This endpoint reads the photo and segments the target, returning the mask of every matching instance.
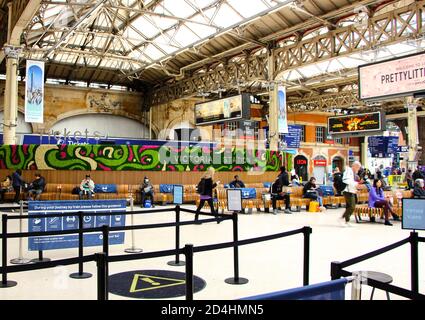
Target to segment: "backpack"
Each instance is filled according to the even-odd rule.
[[[336,175],[334,178],[334,186],[338,193],[340,193],[346,188],[347,184],[343,182],[343,176],[341,173],[340,175]]]
[[[80,187],[77,186],[73,188],[71,192],[71,194],[78,195],[80,191]]]
[[[196,188],[196,192],[201,195],[204,193],[204,187],[205,183],[204,179],[201,179],[201,180],[198,184]]]

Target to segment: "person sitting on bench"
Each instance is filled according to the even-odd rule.
[[[156,207],[154,205],[154,190],[153,186],[148,177],[144,177],[144,180],[140,187],[141,195],[141,207],[144,208],[145,202],[146,197],[149,197],[151,199],[152,207]]]
[[[0,183],[0,203],[3,203],[4,201],[5,193],[11,191],[13,191],[12,182],[12,178],[9,174],[8,176],[6,176],[5,180]]]
[[[93,180],[91,179],[90,175],[86,175],[85,179],[82,180],[80,184],[80,189],[79,196],[80,200],[84,198],[82,197],[85,195],[87,195],[88,199],[92,199],[94,195],[95,184]]]
[[[240,180],[238,175],[235,175],[234,177],[235,181],[234,179],[233,181],[229,183],[230,188],[245,188],[245,184]]]
[[[373,187],[370,188],[369,193],[369,208],[383,208],[385,220],[385,225],[392,226],[389,220],[389,214],[391,213],[395,221],[400,219],[393,211],[390,204],[389,197],[385,197],[384,191],[382,187],[382,180],[378,179],[374,179]]]
[[[318,201],[319,202],[319,206],[321,211],[324,211],[325,209],[323,206],[323,199],[319,194],[319,189],[316,184],[316,179],[315,177],[311,177],[308,183],[304,186],[303,191],[303,197],[306,198],[310,199],[314,201]]]
[[[414,186],[413,195],[414,198],[423,199],[425,198],[424,181],[423,179],[416,179],[415,182]]]
[[[284,200],[285,204],[285,208],[284,212],[291,215],[290,197],[289,193],[285,192],[283,189],[284,187],[280,178],[279,176],[271,186],[270,188],[272,200],[273,210],[273,214],[277,214],[278,213],[277,206],[277,200]]]
[[[38,173],[36,174],[35,175],[35,180],[29,185],[28,192],[28,200],[40,200],[41,193],[45,190],[46,182],[44,177],[43,177]]]

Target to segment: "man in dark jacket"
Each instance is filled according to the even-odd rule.
[[[333,178],[333,185],[337,192],[336,191],[336,196],[342,196],[342,191],[345,187],[345,183],[344,185],[342,179],[343,178],[343,174],[340,171],[339,167],[336,167],[334,171]]]
[[[12,185],[15,192],[15,196],[13,201],[16,203],[19,203],[20,195],[22,190],[25,186],[25,182],[22,178],[22,170],[18,169],[12,174]]]
[[[39,200],[40,198],[41,193],[44,191],[46,184],[45,178],[43,177],[38,173],[36,174],[35,175],[35,180],[30,184],[28,194],[28,200]]]
[[[281,172],[280,173],[278,177],[282,186],[285,187],[289,186],[290,185],[289,176],[288,172],[287,172],[285,167],[283,165],[280,169]]]
[[[285,209],[284,213],[291,214],[290,197],[289,193],[288,193],[283,190],[284,185],[283,187],[280,177],[280,175],[276,180],[271,186],[270,188],[272,201],[273,209],[273,214],[277,214],[278,213],[277,206],[277,200],[284,200],[285,204]]]
[[[240,180],[238,175],[237,175],[233,177],[236,179],[229,183],[230,188],[245,188],[245,184]]]
[[[144,208],[145,203],[145,199],[148,197],[150,198],[152,203],[152,207],[156,207],[154,205],[154,188],[148,177],[145,177],[143,182],[140,186],[142,208]]]

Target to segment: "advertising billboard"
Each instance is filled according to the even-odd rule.
[[[382,100],[393,97],[410,96],[421,92],[425,92],[425,52],[410,55],[380,62],[359,66],[359,94],[360,100]]]
[[[328,117],[328,132],[333,136],[361,136],[375,134],[381,132],[385,130],[384,121],[384,114],[379,111],[378,112],[374,112],[358,114],[339,116]]]
[[[227,121],[231,121],[245,119],[249,120],[250,116],[250,94],[242,94],[236,96],[200,103],[195,105],[195,120],[197,126],[208,125],[216,123],[222,123]]]

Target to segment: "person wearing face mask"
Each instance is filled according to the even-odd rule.
[[[150,198],[152,203],[152,207],[154,207],[154,203],[153,205],[154,199],[154,190],[153,186],[148,177],[145,177],[143,182],[140,187],[141,193],[141,199],[142,207],[144,207],[144,204],[147,197],[149,197]]]

